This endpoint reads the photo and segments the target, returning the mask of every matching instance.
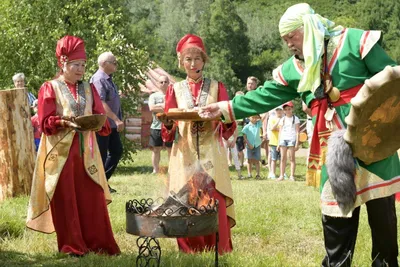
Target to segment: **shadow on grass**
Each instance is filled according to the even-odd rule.
[[[0,221],[0,239],[9,238],[17,238],[23,235],[24,229],[24,225],[21,225],[11,221]]]
[[[0,251],[0,267],[27,266],[57,267],[78,266],[94,266],[98,267],[107,266],[135,266],[136,262],[136,254],[122,254],[118,256],[110,256],[98,255],[91,253],[83,257],[72,257],[61,253],[44,255],[42,254],[32,255],[14,251]],[[168,266],[172,267],[179,266],[215,266],[215,262],[214,253],[207,253],[207,255],[194,254],[194,255],[179,253],[170,253],[162,253],[160,266]],[[228,266],[226,259],[219,257],[219,266]]]
[[[150,165],[143,165],[139,166],[122,166],[117,168],[114,174],[127,176],[135,174],[147,174],[145,173],[151,174],[153,170],[152,166]]]

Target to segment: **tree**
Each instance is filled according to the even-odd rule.
[[[119,67],[114,76],[115,82],[123,92],[123,109],[126,115],[137,112],[139,98],[139,91],[136,87],[140,77],[140,71],[145,69],[148,63],[148,54],[135,46],[129,23],[131,15],[126,7],[127,2],[123,0],[108,1],[104,0],[89,0],[73,1],[51,0],[20,0],[16,1],[6,0],[0,2],[0,45],[1,49],[0,56],[0,87],[6,88],[11,86],[11,76],[17,72],[24,72],[28,80],[27,85],[31,91],[37,91],[43,82],[52,78],[57,72],[55,53],[56,41],[65,35],[73,35],[81,37],[85,42],[88,60],[85,79],[87,80],[97,69],[97,58],[100,53],[107,51],[112,51],[118,59]],[[132,158],[128,151],[133,149],[131,142],[125,142],[126,149],[124,159]]]
[[[233,4],[228,0],[217,0],[211,4],[209,17],[204,17],[201,23],[200,34],[204,39],[211,62],[206,69],[209,77],[222,81],[226,84],[227,88],[231,95],[242,87],[242,84],[250,74],[248,73],[249,61],[249,40],[246,34],[247,28],[243,20],[239,17]]]

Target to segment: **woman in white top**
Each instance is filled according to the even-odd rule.
[[[296,166],[295,159],[295,153],[299,148],[299,130],[300,122],[299,118],[293,115],[293,103],[290,101],[283,105],[283,109],[285,113],[285,115],[281,120],[279,124],[280,125],[278,151],[279,149],[281,154],[280,171],[280,177],[276,180],[281,182],[284,178],[287,158],[287,152],[289,149],[289,157],[291,165],[291,172],[289,180],[295,181],[294,175]]]

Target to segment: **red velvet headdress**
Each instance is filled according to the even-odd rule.
[[[191,34],[188,34],[181,38],[176,47],[176,51],[177,53],[181,53],[184,50],[191,47],[195,47],[198,48],[206,54],[205,47],[202,40],[199,36]]]
[[[204,45],[203,40],[199,36],[191,34],[186,34],[185,36],[181,38],[179,42],[177,43],[176,50],[177,53],[179,66],[180,66],[180,58],[181,54],[184,50],[188,48],[195,47],[199,49],[206,54],[205,46]]]
[[[63,64],[65,62],[76,60],[86,60],[86,54],[83,40],[77,37],[67,35],[60,39],[57,43],[56,51],[56,55],[58,62],[58,64],[61,68]]]

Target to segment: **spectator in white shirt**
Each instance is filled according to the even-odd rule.
[[[291,172],[289,180],[295,181],[294,177],[296,164],[295,159],[295,151],[297,151],[299,147],[299,131],[300,121],[298,117],[293,114],[293,103],[290,101],[283,105],[283,109],[286,115],[280,120],[279,126],[280,124],[279,141],[278,148],[281,154],[280,171],[280,176],[276,181],[281,181],[284,179],[287,159],[287,153],[289,150],[290,167],[291,165],[290,172]]]

